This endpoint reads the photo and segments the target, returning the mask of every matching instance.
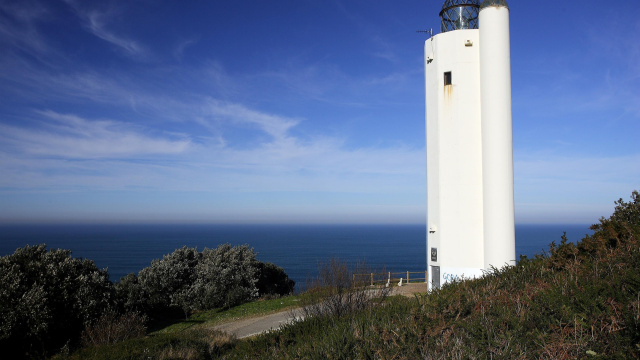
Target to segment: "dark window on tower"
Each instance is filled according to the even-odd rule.
[[[452,73],[449,71],[444,73],[444,85],[451,85],[452,83]]]

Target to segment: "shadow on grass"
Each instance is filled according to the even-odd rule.
[[[188,319],[184,319],[184,314],[180,311],[169,311],[157,314],[154,314],[148,324],[148,332],[149,334],[162,331],[169,327],[175,328],[178,327],[182,330],[186,329],[199,324],[204,323],[204,321],[196,318],[191,317]]]

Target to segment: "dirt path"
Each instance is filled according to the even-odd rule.
[[[271,330],[277,330],[280,326],[292,321],[296,318],[301,318],[301,310],[288,310],[272,314],[251,318],[234,321],[214,326],[212,329],[222,331],[234,335],[239,339],[253,336]],[[425,283],[414,283],[398,287],[394,287],[390,295],[401,295],[411,297],[416,293],[426,293],[427,287]]]

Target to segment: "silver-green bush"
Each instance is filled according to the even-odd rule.
[[[85,324],[99,317],[103,311],[111,306],[114,298],[113,284],[109,280],[107,271],[98,269],[93,261],[71,257],[71,250],[47,250],[45,244],[17,249],[14,254],[0,257],[0,326],[0,346],[6,358],[39,357],[55,352],[66,344],[77,340]]]
[[[205,248],[201,253],[194,248],[183,247],[152,262],[150,266],[141,270],[138,275],[130,274],[123,278],[116,286],[119,297],[126,309],[151,313],[164,311],[171,308],[181,308],[187,316],[191,311],[234,306],[254,299],[259,295],[258,282],[262,278],[261,289],[275,289],[282,292],[285,287],[293,291],[293,283],[286,275],[283,270],[278,268],[280,272],[273,270],[273,266],[268,266],[256,260],[256,255],[253,249],[245,245],[237,246],[223,244],[214,249]],[[263,270],[268,268],[279,276],[267,275],[262,280]],[[270,280],[283,282],[281,284],[263,285]]]

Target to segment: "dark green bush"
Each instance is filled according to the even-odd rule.
[[[114,297],[113,285],[109,280],[106,270],[99,270],[93,261],[71,257],[71,252],[67,250],[47,250],[45,245],[36,245],[17,249],[14,254],[0,258],[0,347],[4,358],[40,357],[57,352],[63,345],[76,342],[86,323],[98,318],[102,313],[112,305]]]
[[[277,266],[274,264],[266,262],[258,262],[257,265],[258,280],[256,285],[258,289],[259,296],[272,295],[282,296],[290,294],[294,291],[295,282],[291,280],[282,268]]]

